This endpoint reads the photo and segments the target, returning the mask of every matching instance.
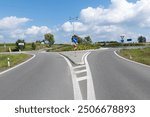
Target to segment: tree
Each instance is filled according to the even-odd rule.
[[[83,40],[82,38],[77,35],[73,35],[71,39],[73,43],[73,39],[74,37],[78,39],[78,44],[82,44]]]
[[[84,38],[84,42],[88,44],[91,44],[92,42],[92,40],[90,36],[88,36]]]
[[[48,33],[44,35],[45,39],[45,41],[47,41],[50,47],[54,44],[55,40],[54,39],[54,35],[50,33]]]
[[[18,39],[16,42],[17,50],[21,50],[25,49],[25,44],[26,44],[24,40],[22,39]]]
[[[36,44],[33,42],[31,46],[32,46],[32,50],[35,50],[36,48]]]
[[[141,43],[145,43],[146,41],[146,37],[142,36],[139,36],[138,38],[138,42]]]

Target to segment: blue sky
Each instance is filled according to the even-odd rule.
[[[37,25],[42,26],[42,25],[53,26],[64,23],[65,21],[69,19],[70,16],[78,16],[80,12],[81,9],[89,7],[89,6],[96,7],[102,4],[104,6],[110,5],[109,4],[110,0],[1,0],[0,3],[0,18],[6,17],[9,16],[26,17],[34,20],[31,25],[33,24]]]
[[[120,35],[124,35],[128,38],[133,38],[136,42],[138,35],[144,35],[149,39],[150,35],[148,34],[150,26],[150,12],[149,14],[150,9],[148,4],[150,4],[150,0],[138,0],[140,1],[134,0],[1,0],[0,3],[0,43],[7,42],[15,42],[18,38],[22,38],[29,42],[42,39],[44,34],[49,32],[54,34],[57,43],[70,43],[70,38],[72,34],[73,30],[73,23],[75,28],[75,33],[82,37],[87,36],[91,36],[94,41],[102,41],[115,40],[120,41]],[[72,23],[69,20],[69,16],[74,17],[78,16],[79,20]]]

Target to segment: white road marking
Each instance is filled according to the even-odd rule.
[[[87,69],[87,99],[90,100],[96,100],[95,92],[93,82],[91,71],[87,60],[88,55],[92,52],[88,52],[85,57],[85,62]]]
[[[132,63],[140,65],[145,67],[149,67],[150,69],[150,66],[145,64],[144,64],[134,61],[127,59],[117,54],[115,50],[114,53],[114,54],[120,58],[125,60],[129,62],[133,62]]]
[[[4,74],[3,74],[12,70],[26,63],[33,59],[33,58],[35,58],[36,55],[35,54],[30,54],[30,55],[33,55],[34,56],[24,62],[23,62],[9,69],[6,70],[2,72],[0,72],[0,75]],[[29,53],[28,53],[29,54]]]
[[[82,63],[85,64],[85,59],[86,55],[90,52],[86,52],[82,57]]]
[[[87,71],[86,68],[85,70],[75,71],[76,74],[82,73]]]
[[[85,76],[83,77],[77,78],[78,83],[80,81],[87,80],[87,76]]]
[[[92,52],[89,52],[85,53],[82,57],[82,63],[84,63],[84,65],[78,65],[80,66],[73,67],[69,60],[65,56],[61,55],[66,61],[68,64],[71,72],[73,85],[74,93],[74,99],[77,100],[81,100],[83,99],[79,83],[81,81],[87,80],[87,86],[86,84],[87,90],[87,100],[94,100],[96,99],[95,95],[95,91],[94,89],[92,76],[89,65],[87,59],[88,55]],[[83,72],[87,72],[87,75],[80,77],[78,77],[75,75]],[[85,67],[85,69],[81,70],[77,70],[80,68],[82,68]]]
[[[76,69],[86,67],[86,65],[82,65],[74,67],[74,69]]]
[[[81,90],[79,86],[79,84],[77,80],[77,78],[74,72],[73,67],[68,59],[62,55],[61,55],[66,61],[70,69],[72,78],[73,85],[74,95],[74,99],[77,100],[82,100],[83,98],[82,97]]]

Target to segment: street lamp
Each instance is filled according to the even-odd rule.
[[[73,27],[73,35],[75,35],[75,28],[74,30],[75,26],[74,28],[74,22],[78,20],[78,17],[69,17],[69,21],[70,21]]]

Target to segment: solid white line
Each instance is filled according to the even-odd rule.
[[[79,86],[79,83],[77,82],[77,78],[73,70],[73,67],[68,59],[62,55],[59,56],[61,56],[65,59],[70,69],[72,78],[73,87],[74,95],[74,99],[77,100],[82,100],[83,98],[82,97],[81,90]]]
[[[87,100],[96,100],[95,92],[93,82],[91,71],[87,60],[88,55],[92,52],[88,52],[88,54],[86,54],[85,58],[85,62],[87,70]]]
[[[129,62],[133,62],[132,63],[140,65],[146,67],[150,68],[150,66],[145,64],[144,64],[134,61],[127,59],[117,54],[115,50],[114,53],[114,54],[120,58],[125,60]]]
[[[74,67],[74,69],[82,68],[83,67],[87,67],[85,65],[82,65]]]
[[[86,52],[82,57],[82,63],[85,64],[85,60],[84,62],[85,56],[90,52]]]
[[[87,76],[83,76],[85,77],[81,77],[77,78],[78,83],[80,81],[87,80]]]
[[[33,55],[34,56],[24,62],[23,62],[9,69],[8,69],[2,72],[0,72],[0,75],[4,74],[5,73],[10,71],[30,61],[30,60],[32,60],[36,55],[35,54],[30,54],[30,55]],[[29,53],[28,53],[29,54]]]
[[[75,71],[76,74],[83,73],[83,72],[87,72],[86,68],[85,70]]]

